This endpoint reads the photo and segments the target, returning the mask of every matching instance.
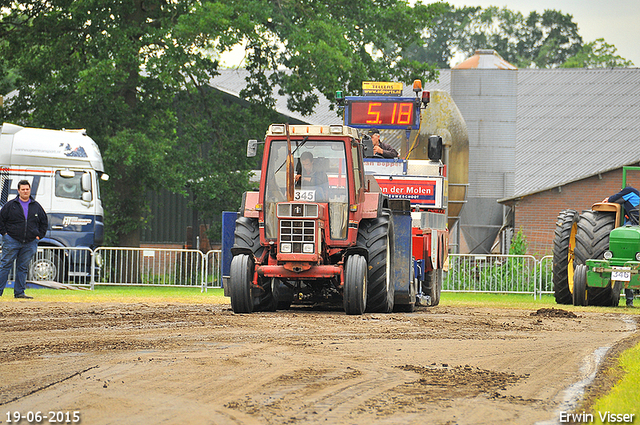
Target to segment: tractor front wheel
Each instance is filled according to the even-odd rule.
[[[611,283],[612,287],[611,306],[617,307],[619,304],[621,293],[622,290],[624,286],[623,282],[619,281],[612,281]]]
[[[363,314],[366,308],[367,298],[367,263],[363,256],[355,254],[348,257],[346,262],[345,271],[345,277],[343,297],[343,303],[346,314],[351,315],[359,315]]]
[[[573,306],[586,306],[588,301],[587,294],[587,278],[586,274],[587,270],[587,266],[583,264],[576,266],[574,274],[573,295]]]
[[[253,300],[251,288],[252,280],[254,272],[254,266],[253,261],[248,254],[241,254],[233,257],[231,264],[230,270],[229,289],[232,309],[234,313],[251,313],[253,310]]]

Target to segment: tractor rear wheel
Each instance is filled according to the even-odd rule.
[[[233,257],[230,269],[229,290],[231,302],[231,306],[234,313],[249,313],[253,312],[254,302],[252,295],[251,285],[254,272],[254,267],[253,260],[248,254],[240,254]]]
[[[574,270],[574,258],[575,236],[579,216],[576,210],[562,210],[558,216],[554,233],[553,262],[553,287],[556,303],[561,304],[572,304],[572,293]]]
[[[343,303],[346,314],[351,315],[359,315],[363,314],[366,308],[367,300],[367,264],[365,258],[357,253],[348,257],[345,266],[345,278],[343,296]]]
[[[390,210],[384,209],[380,217],[370,220],[363,220],[360,224],[357,240],[357,245],[366,248],[369,254],[368,263],[369,270],[368,275],[367,312],[389,313],[393,311],[395,288],[393,279],[394,269],[394,231]]]
[[[280,279],[272,278],[271,281],[271,290],[273,298],[276,304],[276,308],[279,310],[285,310],[289,309],[293,301],[294,295],[293,290],[289,287]]]
[[[588,301],[587,294],[587,276],[586,278],[587,265],[581,264],[576,266],[574,275],[573,296],[573,306],[586,306]]]
[[[585,211],[580,215],[575,236],[574,259],[576,266],[580,264],[585,264],[587,259],[602,259],[605,251],[609,248],[609,234],[615,227],[615,214],[596,211]],[[589,288],[589,294],[587,301],[589,305],[600,306],[611,306],[612,289],[610,284],[603,288],[595,287]]]

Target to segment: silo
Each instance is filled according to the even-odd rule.
[[[503,224],[505,213],[504,207],[496,201],[514,195],[517,92],[517,68],[505,61],[493,50],[477,50],[472,57],[453,68],[451,72],[451,94],[466,121],[469,140],[469,182],[467,202],[462,212],[459,224],[463,240],[462,252],[481,253],[489,253]]]

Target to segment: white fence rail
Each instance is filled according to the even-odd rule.
[[[202,291],[221,287],[221,250],[213,250],[203,253],[197,250],[174,249],[101,247],[93,251],[87,248],[68,248],[40,247],[30,265],[28,281],[48,280],[74,285],[114,285],[200,287]],[[535,296],[553,293],[552,274],[552,256],[546,256],[538,260],[528,255],[487,255],[451,254],[443,282],[443,291],[461,292],[521,293]]]

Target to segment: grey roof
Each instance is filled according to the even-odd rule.
[[[316,108],[314,113],[308,116],[304,116],[297,112],[290,111],[287,107],[286,96],[278,96],[276,87],[274,91],[274,95],[276,99],[276,111],[281,114],[308,124],[333,124],[340,123],[341,119],[338,115],[336,110],[329,110],[330,101],[317,90],[314,91],[319,98],[319,104]],[[210,81],[211,86],[223,92],[239,97],[240,91],[247,86],[247,79],[250,74],[246,69],[223,69],[218,71],[221,73]]]
[[[517,96],[515,189],[514,196],[500,201],[522,197],[560,186],[640,161],[640,68],[580,69],[518,69]],[[450,70],[441,70],[441,90],[450,90]]]
[[[640,68],[615,68],[611,69],[578,69],[518,70],[518,93],[515,198],[563,185],[640,161]]]
[[[640,68],[584,69],[518,69],[515,191],[512,199],[543,191],[628,165],[640,162]],[[279,112],[313,124],[337,123],[335,112],[328,109],[329,101],[321,96],[321,103],[312,116],[304,117],[287,111],[285,98],[278,100]],[[243,70],[226,70],[212,82],[215,87],[237,94],[244,86],[244,76],[249,74]],[[424,83],[424,90],[435,89],[450,91],[451,70],[440,70],[440,81]],[[405,87],[405,95],[411,94],[411,87]]]

